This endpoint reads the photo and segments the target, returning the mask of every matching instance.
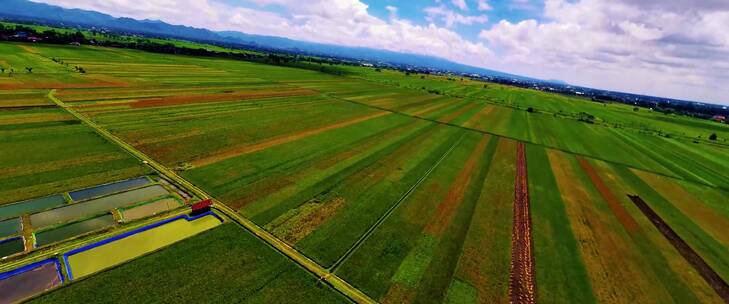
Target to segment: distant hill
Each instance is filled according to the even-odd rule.
[[[413,67],[438,69],[461,73],[477,74],[500,77],[523,79],[528,78],[505,73],[461,64],[437,57],[402,53],[369,48],[351,47],[300,41],[279,37],[255,35],[232,31],[214,32],[209,30],[179,25],[172,25],[161,21],[151,20],[139,20],[128,18],[118,18],[98,12],[78,9],[67,9],[56,6],[24,0],[0,0],[2,8],[0,12],[0,18],[18,21],[30,21],[54,25],[103,28],[118,32],[175,38],[201,42],[234,45],[262,49],[275,50],[321,56],[327,56]]]

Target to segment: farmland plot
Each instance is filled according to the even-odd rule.
[[[640,253],[646,257],[644,266],[656,274],[657,281],[653,284],[663,287],[667,294],[667,301],[679,303],[684,303],[688,301],[715,302],[719,301],[718,296],[675,249],[668,241],[629,199],[627,194],[649,194],[645,197],[656,198],[644,188],[635,188],[630,179],[637,177],[626,168],[621,168],[617,165],[610,165],[603,162],[595,161],[584,167],[598,189],[602,188],[601,194],[611,206],[617,218],[629,233]]]
[[[30,108],[0,111],[0,148],[3,152],[3,156],[0,160],[0,203],[7,203],[44,195],[144,174],[148,171],[138,161],[106,141],[68,114],[58,108]]]
[[[327,286],[317,282],[317,279],[296,266],[246,231],[232,224],[226,224],[180,242],[162,250],[61,288],[34,299],[30,303],[71,303],[94,302],[109,300],[116,302],[175,302],[184,299],[196,302],[235,303],[243,302],[252,303],[271,302],[293,299],[300,303],[347,303],[346,299]]]
[[[480,269],[465,269],[458,263],[471,263],[474,257],[468,256],[472,251],[461,253],[466,243],[472,249],[473,242],[483,242],[473,238],[483,232],[481,227],[474,222],[484,220],[472,216],[475,207],[481,205],[479,199],[488,168],[497,146],[498,139],[472,133],[465,133],[463,138],[432,172],[362,244],[342,265],[337,271],[341,276],[376,299],[385,302],[413,301],[418,302],[441,302],[447,292],[450,299],[457,302],[461,297],[486,298],[488,294],[478,294],[480,290],[490,288],[483,285],[471,286],[484,281],[469,281],[471,271],[478,273]],[[500,252],[508,257],[508,252],[494,247],[495,252]],[[459,267],[458,277],[453,277]]]

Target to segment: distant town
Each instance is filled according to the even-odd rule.
[[[31,27],[20,27],[13,29],[0,29],[0,40],[25,42],[80,45],[84,43],[105,46],[143,49],[147,51],[205,56],[231,56],[240,59],[290,65],[294,62],[329,63],[333,64],[356,65],[380,69],[386,68],[400,71],[404,73],[457,76],[479,81],[490,82],[555,93],[582,97],[600,103],[617,102],[636,106],[668,114],[677,114],[715,121],[719,123],[728,123],[729,107],[715,104],[611,91],[578,86],[555,80],[543,80],[496,72],[488,72],[478,73],[473,70],[484,70],[455,64],[454,69],[438,68],[425,63],[418,65],[391,60],[383,60],[375,61],[339,55],[333,55],[325,51],[314,51],[301,48],[280,48],[259,43],[246,43],[239,40],[199,39],[191,38],[184,35],[173,35],[155,34],[139,30],[123,30],[112,28],[53,22],[40,20],[26,21],[9,17],[8,21],[42,25],[46,24],[71,28],[67,33],[58,33],[53,31],[37,32]],[[234,54],[204,49],[193,49],[166,44],[162,45],[154,42],[138,43],[102,42],[84,38],[81,29],[94,34],[111,36],[120,35],[151,39],[157,38],[166,39],[172,38],[186,39],[197,42],[226,48],[258,52],[264,54]]]

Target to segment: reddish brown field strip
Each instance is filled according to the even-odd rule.
[[[211,94],[191,95],[184,95],[155,98],[138,101],[131,104],[134,108],[155,107],[188,104],[213,102],[232,101],[271,98],[301,96],[305,96],[319,94],[315,91],[306,89],[298,89],[294,90],[282,90],[272,91],[268,90],[260,91],[253,91],[230,93]]]
[[[446,116],[441,119],[439,119],[439,121],[447,123],[451,122],[467,111],[472,109],[478,105],[475,103],[471,103],[462,107],[456,111]]]
[[[423,116],[432,113],[445,107],[453,104],[458,101],[456,100],[452,100],[448,101],[444,101],[438,102],[434,105],[418,111],[416,111],[410,114],[410,115],[417,116]]]
[[[621,224],[629,233],[634,233],[639,230],[638,224],[622,205],[618,199],[607,186],[597,173],[590,163],[585,159],[581,157],[577,157],[580,165],[585,172],[586,172],[593,184],[606,202]]]
[[[525,149],[524,144],[520,142],[517,146],[517,159],[514,204],[514,213],[512,237],[512,245],[509,286],[510,302],[532,304],[536,302],[536,293],[533,248],[531,231],[532,227],[529,202],[528,177]]]
[[[729,303],[729,286],[682,238],[656,213],[652,209],[643,199],[636,195],[627,195],[630,199],[671,244],[717,293],[723,299],[725,303]]]
[[[467,189],[471,183],[473,173],[477,167],[479,161],[482,157],[489,141],[490,136],[483,136],[477,147],[473,151],[466,162],[463,168],[451,185],[447,195],[443,201],[438,205],[434,217],[429,221],[424,230],[430,235],[439,236],[448,228],[455,215],[457,210],[463,201]]]
[[[205,103],[249,100],[286,97],[305,96],[316,95],[318,92],[306,89],[296,89],[292,90],[278,90],[274,91],[270,90],[243,91],[227,93],[201,94],[188,94],[149,98],[128,102],[120,102],[87,104],[76,106],[80,108],[89,108],[106,107],[110,105],[117,106],[130,106],[134,108],[141,108],[158,107],[190,104]]]
[[[91,83],[26,83],[4,84],[0,84],[0,90],[9,90],[32,89],[73,89],[94,88],[117,87],[128,87],[129,85],[125,83],[97,82]]]
[[[322,127],[311,129],[296,133],[284,135],[260,142],[246,145],[231,147],[227,149],[218,151],[211,155],[192,161],[192,166],[199,167],[242,155],[260,151],[264,149],[298,140],[304,138],[322,133],[331,130],[344,127],[393,113],[390,112],[378,112],[372,114],[340,122]]]
[[[485,105],[484,108],[475,115],[468,120],[464,125],[466,127],[470,127],[468,128],[475,126],[478,122],[483,120],[489,116],[493,110],[493,106],[489,105]]]

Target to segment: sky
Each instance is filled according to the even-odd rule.
[[[32,0],[65,7],[93,10],[119,17],[162,20],[166,22],[216,30],[232,30],[255,34],[280,36],[300,40],[352,46],[359,46],[436,56],[462,63],[535,78],[566,81],[570,84],[642,94],[725,104],[729,104],[729,1],[725,0],[306,0]]]

